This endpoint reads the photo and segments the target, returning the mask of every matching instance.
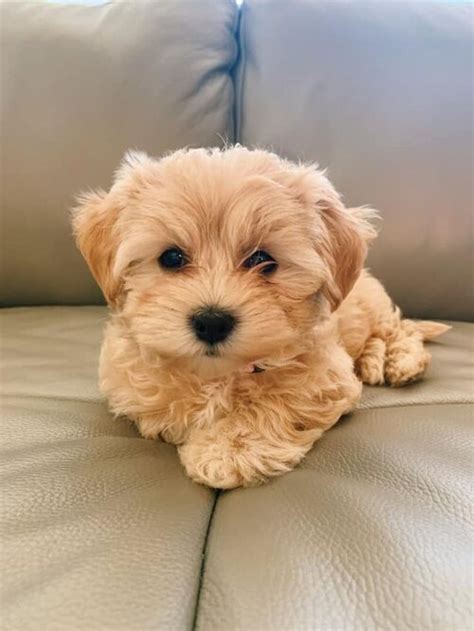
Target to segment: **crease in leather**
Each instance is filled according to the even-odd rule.
[[[197,627],[204,578],[207,556],[208,546],[210,542],[211,531],[214,518],[221,492],[220,490],[214,490],[214,500],[209,517],[209,519],[201,553],[201,563],[199,573],[199,579],[195,605],[194,610],[192,626],[192,631],[196,631]]]
[[[40,524],[34,523],[23,527],[15,524],[15,531],[14,535],[15,539],[24,535],[27,536],[40,532],[43,534],[49,532],[54,532],[57,528],[79,522],[84,518],[83,507],[79,507],[74,511],[69,509],[64,512],[64,517],[62,518],[52,511],[51,516],[51,521],[45,523],[44,521]],[[151,488],[155,486],[158,480],[149,480],[142,483],[128,486],[108,493],[107,498],[97,497],[96,502],[88,502],[87,509],[87,516],[92,517],[103,512],[107,505],[111,503],[115,503],[118,498],[131,492],[135,494]],[[8,526],[8,520],[4,523]]]
[[[463,401],[456,401],[430,402],[429,401],[423,402],[401,403],[396,403],[394,404],[388,403],[384,405],[361,407],[357,408],[353,411],[341,418],[349,417],[356,414],[358,412],[389,409],[395,408],[397,409],[401,408],[424,407],[429,407],[433,405],[440,406],[450,406],[452,405],[457,406],[471,405],[474,401],[468,400]]]
[[[61,397],[52,395],[23,394],[25,395],[12,394],[12,395],[8,394],[2,396],[5,401],[8,396],[14,399],[43,400],[48,401],[48,400],[89,404],[95,406],[104,407],[105,400],[99,400],[95,401],[73,397]],[[415,401],[408,403],[400,402],[392,403],[388,403],[384,405],[360,405],[352,411],[343,416],[351,416],[359,411],[379,409],[411,407],[431,405],[430,401]],[[472,400],[446,401],[436,402],[436,405],[461,405],[474,403],[474,392]]]
[[[233,60],[227,68],[227,72],[231,79],[233,92],[233,98],[229,114],[230,121],[229,126],[232,130],[232,136],[231,140],[232,144],[239,142],[236,111],[237,93],[237,88],[235,78],[236,71],[240,67],[241,57],[240,30],[242,11],[242,5],[239,5],[236,12],[234,13],[235,19],[233,32],[235,45],[235,55]],[[235,6],[234,0],[227,0],[231,3]]]
[[[31,394],[27,393],[23,394],[11,393],[2,393],[2,398],[5,400],[7,397],[13,399],[46,400],[44,401],[50,400],[68,402],[72,402],[88,404],[101,407],[104,407],[105,399],[87,399],[76,397],[63,397],[51,394]]]
[[[126,440],[142,441],[147,440],[137,436],[116,436],[103,434],[101,435],[95,435],[51,441],[47,441],[40,443],[29,444],[27,454],[24,448],[7,448],[2,451],[5,456],[9,457],[14,456],[14,465],[19,467],[18,470],[13,472],[15,476],[28,473],[27,469],[35,466],[35,473],[40,472],[43,467],[48,469],[53,465],[61,466],[64,465],[80,465],[85,462],[90,456],[86,452],[83,459],[79,458],[77,452],[71,451],[69,456],[62,459],[58,459],[57,453],[54,460],[47,461],[40,464],[26,460],[34,456],[39,456],[42,458],[52,457],[53,452],[59,447],[73,447],[82,443],[89,445],[93,442],[98,442],[102,439],[108,443],[116,441],[119,442]],[[143,456],[143,451],[138,451],[130,453],[122,451],[101,456],[101,462],[107,462],[119,459],[122,461],[132,460],[135,458]],[[161,446],[167,443],[154,442],[152,445]],[[4,459],[4,466],[8,467],[8,461]],[[25,456],[25,462],[22,462],[21,456]],[[9,475],[8,473],[4,479],[8,479]]]

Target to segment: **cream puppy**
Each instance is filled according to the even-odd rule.
[[[448,329],[444,324],[404,320],[379,282],[363,270],[368,242],[376,236],[370,221],[375,212],[366,208],[346,208],[325,175],[312,165],[296,165],[265,151],[237,148],[182,150],[156,161],[142,153],[129,153],[118,170],[111,191],[83,195],[72,219],[78,245],[111,308],[100,360],[100,384],[114,414],[133,420],[144,437],[175,443],[188,476],[198,482],[222,489],[254,484],[293,469],[327,428],[357,405],[363,383],[399,386],[422,377],[430,358],[422,343]]]

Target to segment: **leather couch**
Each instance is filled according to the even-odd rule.
[[[241,10],[232,0],[170,0],[102,3],[90,1],[85,4],[3,2],[1,6],[1,256],[2,477],[1,628],[5,630],[187,630],[464,630],[472,627],[472,551],[471,527],[473,354],[472,235],[471,231],[473,146],[472,5],[452,2],[328,2],[316,0],[246,0]],[[319,161],[351,204],[369,203],[382,211],[382,231],[368,262],[407,315],[451,320],[452,330],[430,346],[434,359],[424,381],[402,389],[366,388],[359,409],[326,434],[296,470],[261,487],[218,493],[187,480],[172,446],[141,439],[132,425],[112,419],[97,388],[96,371],[106,307],[72,241],[67,213],[75,193],[84,188],[107,185],[124,151],[133,146],[157,155],[182,146],[220,145],[225,141],[270,147],[288,157]]]

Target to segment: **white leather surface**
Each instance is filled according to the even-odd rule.
[[[2,420],[0,426],[1,472],[1,628],[9,631],[126,629],[130,631],[190,629],[193,621],[205,534],[215,495],[207,489],[193,484],[184,474],[173,447],[142,439],[127,421],[113,421],[96,388],[98,352],[105,309],[90,307],[3,310],[0,314],[2,373]]]
[[[366,410],[337,425],[317,444],[299,469],[260,488],[226,493],[219,498],[210,533],[197,628],[201,631],[261,629],[368,631],[417,629],[462,631],[472,626],[472,513],[470,509],[470,489],[472,477],[472,406],[450,404]]]
[[[473,324],[454,323],[454,329],[432,346],[433,363],[424,382],[404,389],[372,389],[364,391],[363,407],[327,433],[297,470],[261,488],[220,494],[211,526],[197,620],[199,629],[406,629],[464,629],[470,614],[470,570],[472,558],[469,534],[472,425],[473,363]],[[0,314],[3,397],[0,431],[2,482],[2,624],[7,631],[50,629],[190,629],[194,618],[206,529],[212,513],[214,494],[186,479],[172,446],[142,440],[130,423],[112,420],[96,387],[96,372],[105,307],[45,307],[4,309]]]

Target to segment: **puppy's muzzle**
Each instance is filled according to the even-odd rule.
[[[190,319],[191,325],[197,338],[202,341],[211,346],[224,341],[230,335],[236,324],[236,318],[229,312],[212,307],[208,307],[193,314]]]

